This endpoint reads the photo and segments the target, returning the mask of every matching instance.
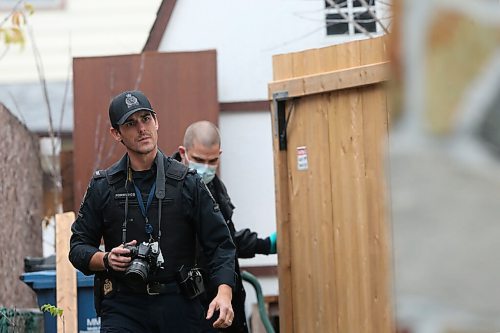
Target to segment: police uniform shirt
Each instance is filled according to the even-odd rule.
[[[211,271],[210,278],[215,285],[226,284],[233,287],[235,283],[234,272],[235,248],[223,217],[207,191],[200,177],[188,171],[181,183],[182,187],[177,209],[180,216],[173,226],[164,226],[164,214],[162,210],[161,238],[163,243],[164,238],[185,237],[177,241],[189,244],[194,243],[193,235],[170,229],[176,229],[185,226],[181,223],[191,223],[197,235],[203,250],[209,259]],[[87,275],[95,273],[89,270],[89,263],[91,258],[97,251],[103,236],[107,252],[122,243],[122,235],[120,231],[124,220],[123,213],[117,214],[112,223],[114,232],[110,233],[105,230],[109,221],[104,222],[112,206],[116,206],[116,200],[125,200],[118,197],[109,181],[125,182],[127,167],[127,155],[107,170],[108,178],[104,175],[97,173],[91,180],[77,217],[72,226],[72,232],[69,258],[75,267]],[[156,178],[156,162],[149,171],[134,172],[134,181],[145,199]],[[157,229],[158,221],[158,200],[155,196],[147,212],[147,216],[153,226]],[[133,190],[128,192],[128,210],[137,216],[138,208],[137,199]],[[127,227],[127,241],[134,239],[141,241],[146,238],[146,234],[134,229],[136,234],[129,234],[129,221]],[[165,252],[162,244],[162,251],[166,264],[174,259],[178,254],[171,251]],[[165,165],[178,162],[165,156]],[[162,204],[162,208],[168,206],[168,198],[165,198],[167,202]],[[194,244],[192,250],[194,255],[195,248]],[[131,223],[139,223],[138,220]]]

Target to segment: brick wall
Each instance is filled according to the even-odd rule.
[[[43,202],[42,195],[42,172],[39,157],[39,144],[36,136],[30,133],[26,127],[21,123],[0,103],[0,123],[2,127],[0,134],[0,262],[0,306],[20,308],[36,307],[36,294],[18,278],[24,271],[24,257],[29,256],[42,256],[42,240],[41,215]]]

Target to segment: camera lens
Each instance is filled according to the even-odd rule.
[[[127,281],[130,286],[135,287],[144,286],[144,284],[147,280],[149,268],[149,264],[145,261],[138,259],[134,259],[125,273],[125,277]]]

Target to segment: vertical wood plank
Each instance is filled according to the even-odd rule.
[[[297,216],[297,219],[292,218],[292,223],[296,246],[293,250],[293,262],[302,262],[302,266],[297,266],[293,274],[296,285],[296,298],[304,301],[298,304],[297,311],[310,320],[294,320],[294,327],[297,332],[321,331],[324,324],[324,293],[319,294],[312,286],[325,290],[326,286],[323,278],[327,266],[321,265],[322,257],[316,255],[319,251],[320,246],[318,235],[324,216],[321,204],[313,201],[323,200],[322,192],[326,189],[321,183],[321,171],[326,161],[321,158],[324,147],[321,143],[328,144],[324,134],[328,132],[326,113],[321,107],[320,96],[314,96],[310,98],[296,101],[294,113],[288,125],[290,134],[288,150],[289,159],[290,185],[293,205],[291,209],[292,216]],[[293,76],[299,76],[313,72],[318,72],[321,67],[318,56],[318,49],[303,52],[299,52],[293,55]],[[297,147],[304,147],[308,150],[308,170],[297,170]]]
[[[336,291],[336,314],[335,312],[336,322],[333,332],[346,332],[349,330],[347,314],[349,313],[348,304],[353,291],[348,289],[348,282],[349,276],[347,263],[352,260],[349,254],[345,250],[350,243],[348,227],[348,223],[343,212],[345,197],[342,190],[342,176],[345,172],[345,165],[341,163],[344,159],[342,155],[346,152],[342,149],[342,142],[340,134],[342,106],[341,99],[342,95],[338,92],[333,92],[328,95],[329,111],[329,138],[330,148],[328,154],[330,165],[331,182],[330,186],[332,201],[332,212],[334,255],[334,288]],[[331,65],[333,70],[339,69],[342,64],[341,57],[346,56],[346,49],[344,45],[340,45],[337,47],[328,49],[328,57],[331,57],[333,65]]]
[[[309,207],[304,201],[308,194],[307,174],[296,172],[297,162],[295,150],[297,146],[305,145],[304,114],[303,112],[304,108],[302,101],[298,100],[294,102],[290,102],[292,115],[291,114],[288,129],[288,134],[287,157],[289,169],[289,177],[288,179],[290,207],[290,225],[291,251],[292,263],[301,262],[301,265],[292,265],[293,287],[292,291],[294,300],[302,300],[294,303],[294,312],[301,315],[294,317],[293,324],[293,332],[308,331],[309,322],[300,319],[303,317],[307,317],[314,321],[312,314],[312,302],[313,293],[310,287],[312,285],[310,260],[311,260],[309,225]]]
[[[308,182],[311,190],[308,196],[307,204],[310,208],[311,229],[310,234],[313,241],[311,245],[311,258],[313,265],[313,284],[316,288],[313,301],[316,320],[315,325],[310,331],[319,332],[329,331],[336,326],[336,317],[331,315],[335,312],[335,304],[330,301],[335,298],[334,278],[335,274],[335,264],[331,259],[333,255],[333,249],[332,236],[333,236],[331,183],[329,158],[324,158],[330,154],[328,110],[327,95],[316,95],[308,98],[308,108],[313,109],[316,114],[314,118],[310,119],[306,128],[308,140],[308,149],[310,157],[310,169]]]
[[[334,262],[336,267],[334,279],[337,298],[336,300],[337,308],[336,316],[337,318],[337,326],[335,332],[345,332],[348,328],[347,317],[350,292],[348,288],[347,283],[349,276],[347,272],[348,266],[345,264],[351,260],[349,253],[345,253],[345,249],[349,243],[349,239],[348,222],[343,211],[345,197],[342,192],[342,175],[346,166],[342,163],[344,151],[339,129],[341,127],[340,114],[341,112],[340,93],[336,92],[330,94],[330,104],[331,106],[329,119],[330,131],[330,154],[331,172],[332,210],[334,233],[333,237],[334,249]]]
[[[359,326],[363,318],[360,314],[362,285],[361,281],[359,252],[361,244],[358,238],[360,226],[358,214],[362,213],[357,206],[358,202],[359,182],[358,178],[359,170],[357,158],[358,154],[359,119],[357,111],[359,104],[356,91],[351,89],[339,92],[333,102],[336,110],[335,116],[335,123],[331,124],[335,138],[333,139],[339,146],[331,152],[330,157],[336,159],[332,164],[331,172],[333,173],[332,178],[336,178],[334,189],[336,193],[335,198],[341,201],[335,207],[334,215],[339,223],[341,234],[338,239],[338,278],[341,283],[340,288],[344,290],[344,295],[340,301],[343,305],[343,309],[340,313],[340,323],[339,332],[350,331],[360,331]],[[336,49],[336,58],[337,66],[341,68],[350,68],[359,64],[359,44],[355,42],[342,45]]]
[[[330,301],[335,298],[334,278],[335,274],[335,266],[331,259],[333,255],[333,247],[332,238],[333,234],[332,211],[331,204],[332,200],[330,186],[324,186],[331,184],[329,154],[330,147],[329,138],[329,107],[327,94],[309,96],[303,101],[305,110],[303,112],[306,121],[304,127],[309,157],[309,171],[307,172],[309,192],[305,201],[309,208],[309,232],[311,243],[312,286],[316,287],[313,294],[312,305],[308,307],[313,310],[312,316],[314,325],[309,327],[308,331],[319,332],[329,331],[336,326],[336,317],[332,315],[335,311],[335,304]],[[329,64],[329,59],[322,56],[323,49],[314,49],[303,55],[304,74],[321,72],[323,68]]]
[[[288,54],[282,54],[273,56],[272,60],[273,66],[273,80],[275,81],[287,79],[293,77],[292,66],[292,57]]]
[[[395,330],[391,298],[391,273],[390,233],[391,233],[387,210],[389,200],[385,180],[385,162],[388,133],[388,106],[385,85],[379,84],[374,86],[364,87],[363,92],[363,116],[365,120],[363,131],[366,135],[365,146],[369,145],[371,149],[365,151],[367,196],[368,202],[367,211],[370,223],[368,224],[369,230],[370,264],[372,275],[370,291],[370,299],[373,316],[378,319],[374,322],[374,332],[391,332]],[[388,51],[387,47],[388,37],[369,40],[362,44],[361,52],[362,62],[374,62],[383,61],[388,58]]]
[[[377,319],[374,327],[374,331],[387,332],[393,331],[393,318],[390,298],[391,294],[390,284],[391,280],[391,271],[390,267],[391,255],[389,246],[390,242],[390,230],[386,212],[388,200],[384,181],[384,158],[386,154],[384,147],[386,142],[387,128],[386,95],[382,86],[366,88],[363,96],[364,104],[369,104],[372,108],[364,110],[366,122],[374,125],[365,125],[365,132],[370,133],[372,150],[365,152],[366,166],[367,202],[367,213],[370,220],[369,227],[370,267],[372,273],[370,301],[373,314]]]
[[[354,247],[351,250],[355,259],[355,271],[357,288],[356,313],[357,331],[368,332],[373,332],[371,311],[369,301],[369,294],[371,275],[369,268],[368,255],[369,251],[368,240],[368,225],[369,221],[367,217],[367,192],[365,180],[365,167],[364,152],[371,146],[366,146],[364,138],[365,134],[363,126],[364,122],[363,111],[364,107],[362,97],[364,88],[352,89],[347,92],[349,102],[350,124],[350,133],[352,145],[352,154],[350,157],[352,176],[351,184],[353,217],[352,234]],[[360,41],[352,45],[354,48],[350,62],[350,66],[353,67],[362,65],[361,56],[361,46],[365,41]]]
[[[277,251],[278,259],[279,297],[279,306],[280,328],[285,332],[293,332],[294,304],[292,288],[291,257],[292,240],[290,234],[290,218],[289,203],[288,174],[287,151],[279,151],[278,132],[276,125],[277,112],[276,107],[273,102],[271,106],[273,138],[274,162],[274,171],[276,194]],[[291,72],[289,73],[291,66],[291,57],[286,55],[273,57],[273,75],[276,81],[291,76]],[[272,100],[272,91],[269,97]]]
[[[300,265],[292,265],[293,296],[294,300],[298,300],[294,304],[294,312],[301,315],[293,317],[293,332],[310,331],[309,326],[314,321],[312,303],[314,294],[310,286],[312,286],[312,271],[310,263],[311,255],[310,246],[309,219],[308,217],[310,208],[304,200],[308,194],[307,176],[303,173],[297,173],[296,147],[305,145],[306,143],[304,126],[307,122],[303,111],[304,105],[302,100],[294,100],[289,103],[291,112],[287,128],[288,139],[287,152],[289,180],[290,213],[291,215],[290,223],[291,236],[292,244],[291,249],[292,263],[299,262],[304,263]],[[303,75],[304,71],[304,65],[303,52],[298,52],[291,55],[292,60],[290,69],[293,77]],[[301,318],[311,318],[307,322]]]
[[[63,310],[64,320],[64,329],[62,320],[58,317],[57,322],[57,332],[78,332],[78,320],[77,297],[77,278],[75,269],[69,261],[68,257],[69,251],[69,243],[71,232],[71,225],[75,219],[75,214],[71,212],[60,214],[56,214],[56,297],[57,307]]]

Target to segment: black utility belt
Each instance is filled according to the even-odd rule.
[[[175,277],[167,280],[159,281],[153,281],[138,283],[137,279],[128,281],[125,279],[109,277],[105,278],[101,281],[102,295],[107,296],[118,292],[121,293],[138,294],[155,295],[180,293],[190,299],[194,299],[200,295],[205,291],[204,287],[203,278],[200,270],[196,268],[187,269],[182,266],[177,273]]]
[[[177,282],[175,281],[165,283],[161,282],[152,282],[140,286],[132,287],[126,284],[125,282],[115,279],[114,281],[110,281],[110,284],[109,288],[114,289],[118,293],[135,294],[152,295],[173,294],[180,293],[180,289]]]
[[[154,295],[171,294],[175,294],[180,293],[180,289],[177,283],[177,282],[164,283],[156,282],[149,282],[146,287],[146,291],[148,295]]]

